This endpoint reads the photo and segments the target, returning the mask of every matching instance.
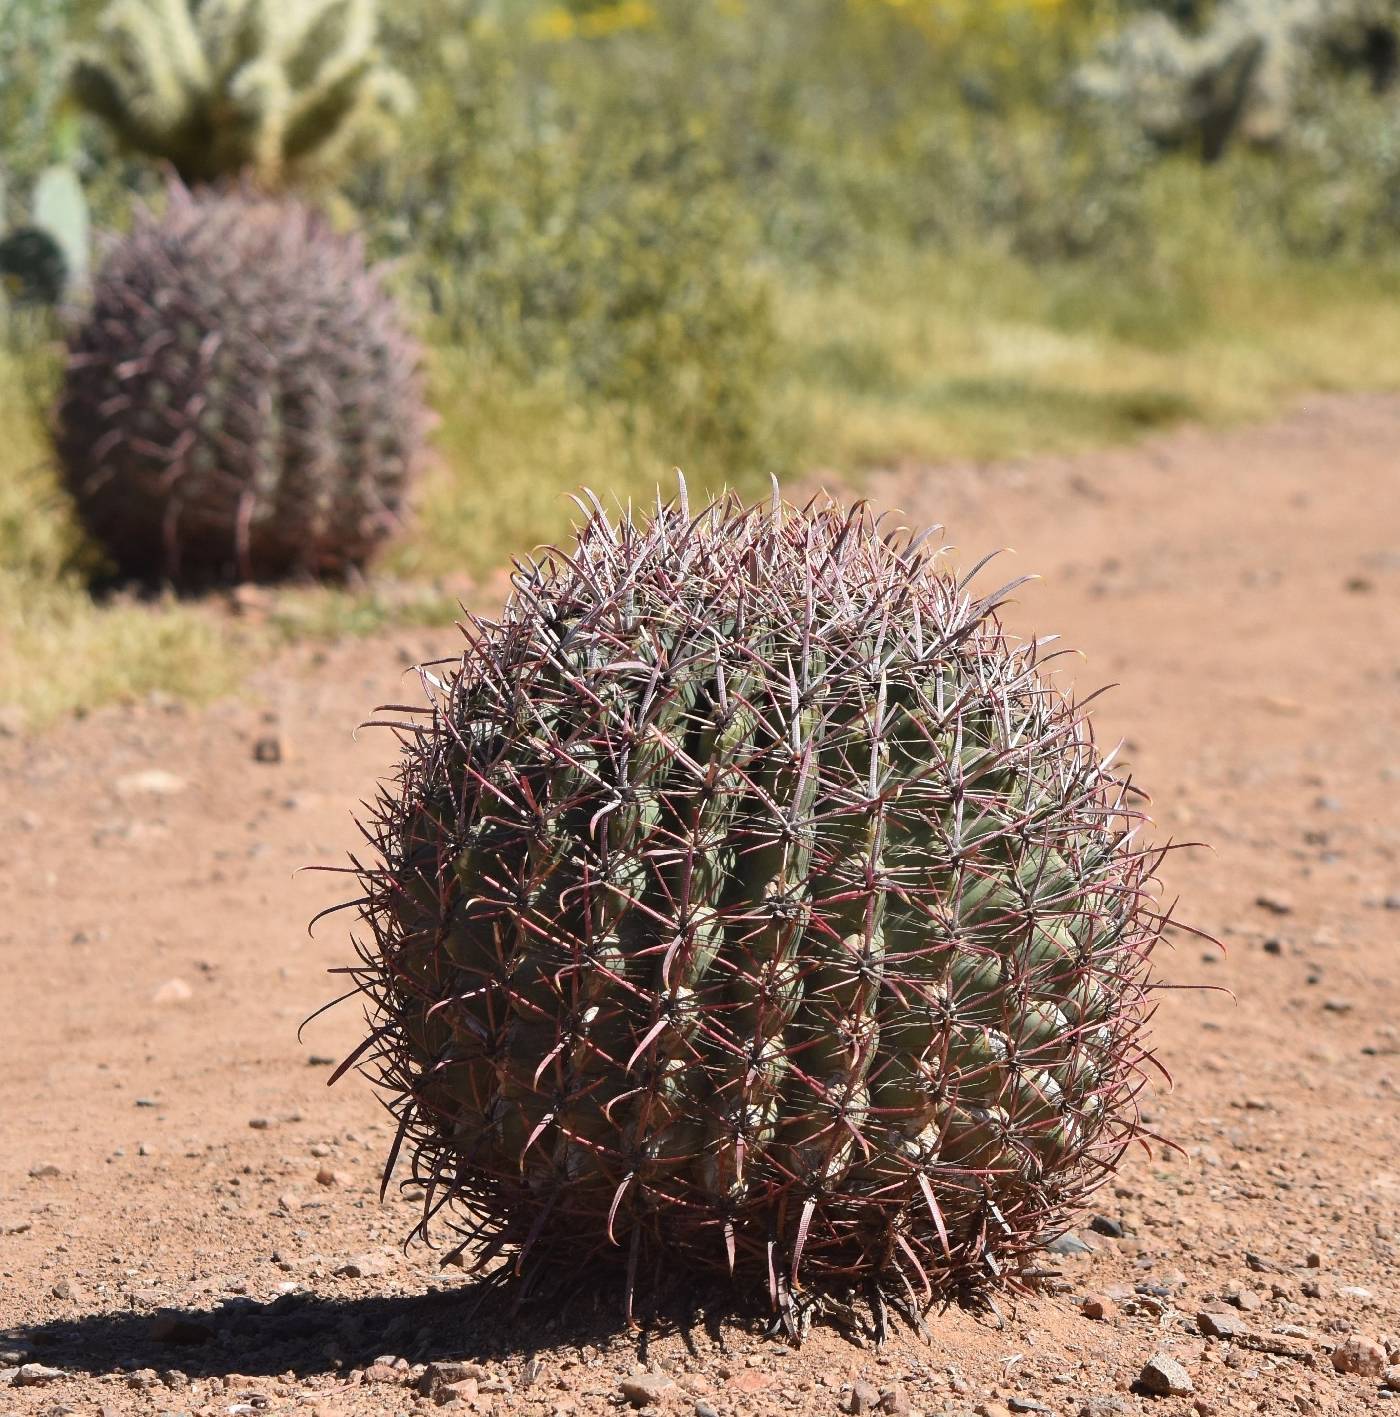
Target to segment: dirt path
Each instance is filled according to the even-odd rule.
[[[883,1390],[891,1412],[1360,1412],[1385,1406],[1377,1372],[1337,1373],[1330,1355],[1350,1335],[1400,1352],[1400,487],[1400,401],[1327,398],[1276,425],[1222,436],[1185,432],[1132,451],[1019,468],[908,470],[871,479],[873,499],[949,525],[970,559],[999,543],[1018,547],[1005,573],[1043,572],[1008,618],[1023,633],[1053,629],[1087,653],[1079,688],[1122,681],[1095,712],[1101,738],[1127,737],[1136,776],[1153,791],[1161,834],[1213,842],[1170,863],[1182,914],[1228,943],[1225,959],[1183,933],[1160,963],[1173,981],[1229,989],[1166,995],[1156,1033],[1178,1087],[1150,1102],[1156,1125],[1186,1150],[1136,1158],[1101,1204],[1089,1254],[1046,1257],[1064,1273],[1064,1292],[1020,1303],[1001,1330],[988,1316],[938,1316],[931,1345],[901,1337],[877,1354],[824,1331],[797,1354],[731,1326],[637,1342],[578,1309],[525,1333],[469,1316],[465,1280],[421,1247],[400,1252],[415,1204],[377,1191],[389,1130],[365,1083],[324,1087],[329,1067],[360,1035],[354,1010],[339,1009],[296,1038],[296,1023],[329,995],[325,970],[347,958],[343,916],[307,938],[302,923],[345,883],[295,868],[340,859],[355,840],[350,811],[393,755],[387,735],[349,732],[375,702],[404,696],[403,665],[452,647],[450,631],[292,654],[265,673],[246,699],[194,715],[161,706],[101,714],[32,743],[0,739],[0,823],[5,839],[0,951],[6,1066],[0,1084],[0,1372],[34,1362],[0,1392],[0,1413],[291,1411],[403,1413],[433,1405],[421,1364],[438,1361],[462,1412],[583,1415],[624,1405],[618,1382],[649,1362],[680,1380],[662,1402],[679,1414],[836,1413]],[[1192,1377],[1194,1395],[1152,1398],[1128,1390],[1155,1353],[1174,1354]],[[1244,1337],[1205,1338],[1197,1315],[1227,1313]],[[1104,1299],[1105,1319],[1081,1314],[1082,1295]]]

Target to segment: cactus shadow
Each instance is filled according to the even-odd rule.
[[[511,1297],[481,1282],[417,1295],[351,1298],[294,1293],[266,1302],[239,1297],[206,1307],[171,1308],[156,1313],[116,1309],[5,1329],[0,1337],[31,1351],[31,1360],[74,1373],[97,1375],[176,1370],[190,1377],[345,1374],[389,1353],[419,1364],[448,1359],[487,1362],[527,1356],[537,1350],[602,1346],[625,1334],[645,1362],[650,1338],[676,1332],[695,1353],[695,1334],[718,1335],[722,1319],[744,1318],[730,1295],[688,1294],[658,1306],[633,1329],[622,1320],[622,1289],[605,1276],[599,1283],[512,1311]]]

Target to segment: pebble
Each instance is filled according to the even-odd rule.
[[[31,1386],[41,1386],[63,1378],[66,1374],[60,1369],[37,1363],[32,1362],[22,1365],[14,1376],[13,1385],[18,1387]]]
[[[1394,1391],[1400,1391],[1400,1363],[1386,1369],[1382,1379],[1384,1386],[1388,1389]]]
[[[256,740],[253,747],[253,757],[256,762],[264,764],[277,764],[283,762],[287,756],[287,743],[281,735],[264,735]]]
[[[185,780],[170,772],[159,769],[152,769],[126,775],[117,779],[113,785],[118,796],[172,796],[183,792],[187,785]]]
[[[861,1414],[874,1412],[880,1403],[880,1393],[873,1385],[863,1381],[857,1381],[846,1396],[842,1410],[848,1414]]]
[[[166,1005],[188,1001],[193,997],[193,990],[187,982],[179,978],[172,978],[159,985],[151,995],[152,1002],[158,1005]]]
[[[1256,898],[1256,905],[1261,908],[1273,914],[1284,915],[1291,913],[1293,909],[1292,902],[1287,896],[1276,893],[1261,893]]]
[[[1201,1333],[1209,1337],[1226,1340],[1232,1340],[1247,1336],[1250,1332],[1248,1325],[1236,1314],[1227,1312],[1201,1312],[1197,1317],[1197,1323]]]
[[[371,1254],[363,1254],[349,1259],[334,1269],[333,1274],[338,1277],[351,1278],[363,1278],[374,1277],[386,1273],[388,1268],[387,1262],[381,1257]]]
[[[703,1398],[696,1401],[694,1405],[694,1417],[721,1417],[717,1409],[709,1402]]]
[[[911,1406],[906,1392],[902,1384],[895,1383],[881,1391],[880,1400],[881,1409],[889,1417],[909,1417]]]
[[[1079,1306],[1081,1314],[1088,1319],[1102,1321],[1111,1321],[1117,1317],[1118,1311],[1117,1306],[1111,1298],[1097,1294],[1089,1294],[1082,1299]]]
[[[1121,1221],[1102,1215],[1094,1215],[1089,1224],[1090,1231],[1112,1238],[1122,1238],[1125,1233],[1125,1229]]]
[[[47,1162],[41,1162],[30,1167],[28,1174],[32,1179],[49,1179],[58,1177],[62,1174],[60,1168],[55,1164]]]
[[[1094,1253],[1092,1247],[1072,1231],[1067,1231],[1048,1243],[1045,1248],[1048,1252],[1063,1256],[1082,1255]]]
[[[773,1380],[773,1373],[755,1369],[748,1369],[729,1381],[726,1386],[729,1391],[748,1394],[760,1392],[770,1386]]]
[[[1384,1348],[1376,1342],[1357,1336],[1352,1336],[1337,1345],[1332,1352],[1331,1361],[1334,1368],[1339,1373],[1379,1378],[1385,1371],[1387,1366],[1387,1356]]]
[[[1118,1417],[1129,1412],[1127,1404],[1121,1397],[1105,1395],[1091,1397],[1082,1404],[1078,1411],[1077,1417]]]
[[[1187,1395],[1195,1391],[1191,1376],[1180,1362],[1166,1353],[1158,1353],[1145,1364],[1139,1376],[1138,1383],[1148,1394],[1155,1396],[1178,1396]]]
[[[622,1379],[618,1386],[622,1395],[633,1407],[640,1408],[663,1404],[678,1389],[672,1378],[663,1374],[644,1373]]]

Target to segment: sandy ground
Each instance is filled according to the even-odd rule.
[[[356,840],[351,813],[394,753],[387,734],[350,732],[375,704],[413,691],[403,667],[451,648],[452,630],[287,654],[239,699],[196,714],[160,704],[99,714],[32,741],[0,738],[0,990],[6,1066],[0,1076],[0,1412],[405,1413],[449,1403],[460,1413],[585,1414],[646,1405],[681,1414],[919,1413],[1352,1413],[1387,1409],[1384,1369],[1400,1360],[1400,401],[1322,398],[1275,425],[1216,436],[1187,430],[1131,451],[997,468],[904,469],[870,480],[874,500],[950,526],[967,559],[1006,543],[1005,576],[1041,571],[1008,618],[1020,633],[1055,631],[1086,652],[1077,688],[1121,683],[1095,710],[1101,738],[1123,736],[1164,838],[1208,840],[1215,850],[1178,853],[1166,874],[1183,916],[1227,943],[1225,956],[1182,932],[1159,960],[1164,979],[1198,988],[1163,994],[1156,1039],[1177,1086],[1150,1098],[1153,1123],[1184,1150],[1135,1156],[1078,1233],[1085,1253],[1045,1255],[1049,1293],[1005,1305],[1005,1318],[955,1311],[933,1316],[929,1343],[905,1333],[878,1351],[823,1329],[798,1352],[712,1313],[639,1335],[617,1330],[610,1301],[592,1296],[511,1325],[422,1245],[402,1251],[416,1201],[377,1189],[391,1131],[367,1084],[353,1075],[328,1092],[330,1067],[361,1035],[352,1006],[319,1019],[298,1042],[296,1024],[334,991],[326,970],[347,960],[347,917],[332,917],[309,939],[303,922],[344,893],[344,881],[298,867],[341,860]],[[1155,1355],[1174,1357],[1194,1391],[1155,1397],[1134,1386]]]

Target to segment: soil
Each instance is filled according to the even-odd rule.
[[[297,868],[343,861],[356,842],[352,813],[395,753],[384,731],[351,732],[377,703],[415,694],[406,665],[450,651],[453,631],[291,651],[239,698],[196,713],[165,702],[102,712],[35,739],[0,739],[4,1068],[0,1096],[0,1413],[334,1413],[587,1414],[641,1406],[685,1414],[956,1413],[1355,1413],[1387,1407],[1386,1368],[1400,1359],[1400,400],[1321,398],[1274,425],[1222,434],[1186,430],[1126,451],[1009,466],[901,469],[870,478],[866,492],[915,521],[944,520],[968,553],[1015,545],[981,580],[1041,571],[1008,616],[1018,633],[1057,630],[1088,656],[1074,671],[1078,693],[1120,682],[1094,709],[1101,740],[1123,736],[1135,777],[1153,790],[1157,837],[1212,843],[1169,857],[1165,875],[1183,918],[1225,942],[1225,953],[1179,929],[1158,962],[1166,991],[1154,1032],[1176,1087],[1150,1097],[1152,1125],[1182,1149],[1136,1153],[1078,1230],[1081,1254],[1045,1253],[1043,1293],[1001,1301],[1001,1312],[935,1311],[927,1340],[901,1329],[882,1347],[820,1327],[799,1350],[709,1309],[692,1323],[620,1328],[613,1294],[586,1295],[513,1321],[430,1248],[400,1245],[416,1218],[416,1198],[378,1187],[393,1128],[362,1078],[324,1085],[363,1027],[350,1004],[296,1028],[336,987],[325,971],[348,961],[348,916],[330,916],[308,937],[305,920],[347,893],[345,878]]]

